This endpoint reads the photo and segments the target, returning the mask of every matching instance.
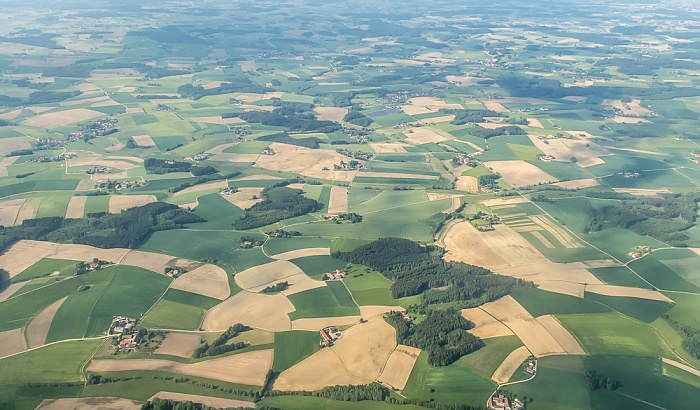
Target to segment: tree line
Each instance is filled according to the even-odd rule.
[[[248,346],[249,344],[245,342],[239,342],[231,344],[227,344],[228,341],[234,338],[243,332],[251,329],[251,328],[240,323],[236,323],[225,331],[216,339],[210,344],[206,341],[196,348],[193,354],[194,359],[209,356],[217,356],[232,351],[239,350]]]
[[[312,199],[302,196],[302,190],[287,188],[288,182],[284,181],[267,187],[261,193],[263,201],[256,204],[244,211],[244,214],[232,225],[239,230],[246,230],[272,224],[281,220],[310,213],[318,207],[318,202]]]

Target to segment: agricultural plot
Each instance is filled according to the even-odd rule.
[[[230,326],[238,323],[271,331],[281,331],[291,329],[291,323],[288,314],[295,312],[295,307],[285,295],[279,294],[271,296],[242,291],[229,298],[208,311],[205,316],[201,326],[205,330],[225,330]]]
[[[226,272],[221,268],[214,265],[208,264],[197,268],[180,276],[174,280],[170,287],[173,289],[177,289],[201,295],[220,300],[224,300],[230,296],[230,289],[228,285],[228,280]]]
[[[295,306],[295,311],[288,314],[291,320],[306,318],[316,318],[346,316],[355,316],[360,314],[360,310],[354,303],[348,292],[342,284],[339,282],[336,284],[327,283],[327,286],[309,290],[291,295],[289,295],[289,301]]]
[[[277,332],[274,336],[274,344],[275,342],[274,354],[273,371],[281,372],[293,366],[319,350],[319,333],[315,331],[303,331],[293,330],[295,331]]]

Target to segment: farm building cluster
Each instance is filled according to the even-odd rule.
[[[512,400],[507,397],[500,395],[496,396],[494,395],[488,402],[488,408],[496,410],[525,410],[525,405],[523,402],[516,398]]]
[[[324,279],[329,280],[341,280],[347,275],[347,271],[338,269],[335,269],[337,270],[327,272],[325,277],[324,278]]]
[[[141,181],[115,181],[107,179],[101,179],[95,184],[95,188],[114,190],[128,189],[137,187],[141,186]]]
[[[197,162],[200,161],[207,159],[212,154],[204,153],[199,153],[201,154],[196,154],[192,156],[190,156],[184,157],[184,160]]]
[[[131,333],[134,328],[136,324],[136,319],[128,317],[120,316],[113,316],[112,322],[109,329],[109,334],[126,334]]]
[[[321,337],[320,342],[321,347],[330,347],[337,339],[341,337],[341,332],[334,327],[326,327],[319,331]]]
[[[96,165],[97,166],[91,166],[86,169],[86,173],[90,175],[101,173],[108,173],[110,169],[104,166],[100,166]]]
[[[628,255],[634,259],[640,258],[641,257],[651,252],[651,248],[648,246],[642,245],[640,246],[635,246],[631,252],[630,251]]]
[[[268,148],[263,149],[261,153],[263,155],[267,155],[271,156],[276,154],[276,152],[270,147],[266,147]]]
[[[238,190],[237,188],[228,187],[223,189],[220,192],[220,194],[225,196],[233,194],[234,194],[239,191]]]

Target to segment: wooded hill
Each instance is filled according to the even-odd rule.
[[[318,201],[304,197],[301,190],[297,189],[292,189],[285,186],[289,182],[283,182],[269,186],[260,193],[264,200],[247,209],[242,217],[234,223],[234,227],[239,230],[244,230],[251,229],[271,224],[281,220],[310,213],[316,209],[318,205]]]

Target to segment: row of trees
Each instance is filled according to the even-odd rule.
[[[237,323],[230,327],[210,344],[207,342],[202,343],[195,351],[192,356],[195,358],[199,358],[207,356],[215,356],[247,347],[248,343],[244,342],[240,342],[229,344],[227,344],[228,341],[234,338],[244,331],[250,330],[250,327],[241,324],[241,323]]]
[[[316,137],[312,137],[294,138],[290,136],[285,132],[281,132],[264,136],[257,138],[258,141],[274,142],[283,143],[291,145],[299,146],[312,149],[316,149],[320,147],[320,140]]]
[[[666,314],[660,316],[670,324],[670,326],[682,337],[681,347],[687,352],[695,358],[700,360],[700,330],[691,326],[683,325],[672,319]]]
[[[602,389],[611,390],[615,390],[620,386],[620,382],[605,375],[594,371],[587,371],[585,375],[585,384],[589,390],[597,390]]]
[[[285,219],[310,213],[318,207],[318,202],[312,199],[303,196],[301,190],[288,188],[285,186],[289,182],[283,182],[267,187],[261,193],[261,197],[265,199],[244,211],[244,215],[233,224],[236,229],[241,230],[245,230],[259,227],[271,224],[279,221]]]

